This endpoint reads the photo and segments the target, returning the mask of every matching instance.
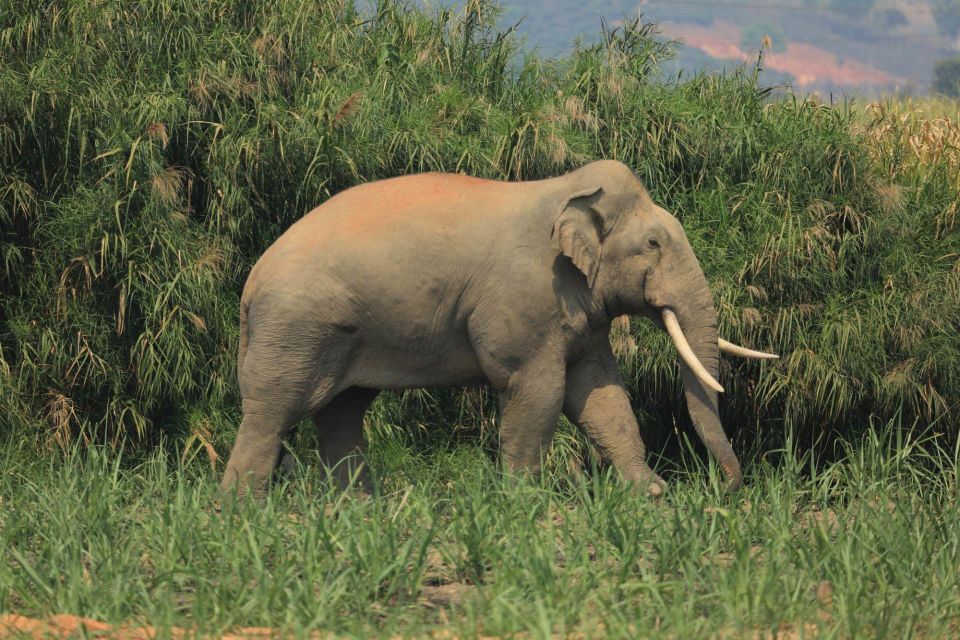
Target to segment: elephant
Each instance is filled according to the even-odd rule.
[[[490,384],[499,396],[499,455],[507,473],[539,473],[561,412],[584,431],[602,457],[628,481],[656,497],[667,488],[663,480],[648,466],[645,447],[608,336],[612,320],[626,314],[643,315],[668,332],[676,348],[686,401],[696,432],[723,470],[728,491],[739,488],[742,470],[718,417],[719,351],[752,358],[777,358],[718,339],[716,312],[707,280],[678,220],[656,204],[631,168],[616,160],[596,160],[558,177],[528,181],[497,181],[450,173],[421,173],[369,182],[341,191],[297,221],[270,246],[251,270],[241,297],[238,371],[243,417],[219,490],[260,496],[278,464],[285,436],[296,422],[312,416],[322,461],[331,467],[364,451],[363,415],[381,390]]]

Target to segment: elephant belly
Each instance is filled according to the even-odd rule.
[[[486,380],[471,345],[466,339],[462,341],[449,341],[442,345],[412,344],[408,347],[383,344],[367,344],[358,349],[351,363],[349,379],[354,386],[382,389],[401,389],[427,387],[468,386],[483,384]]]

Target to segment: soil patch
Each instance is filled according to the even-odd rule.
[[[67,614],[58,614],[41,620],[13,614],[0,615],[0,638],[30,638],[47,640],[53,638],[108,638],[114,640],[151,640],[159,636],[157,629],[150,626],[135,627],[127,625],[115,626],[99,621]],[[286,637],[280,632],[272,628],[250,627],[239,629],[221,636],[223,640],[247,640]],[[194,631],[175,627],[169,630],[169,635],[173,638],[186,640],[203,636]]]

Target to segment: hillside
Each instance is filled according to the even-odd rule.
[[[716,2],[649,0],[634,2],[619,0],[577,2],[558,0],[545,3],[517,0],[504,2],[503,24],[513,24],[522,18],[519,29],[532,45],[538,45],[545,54],[568,51],[572,41],[580,34],[595,33],[602,18],[614,24],[626,16],[642,15],[644,20],[660,23],[663,38],[682,40],[676,59],[666,69],[671,72],[729,68],[745,61],[755,63],[763,35],[771,36],[773,43],[764,63],[767,83],[788,82],[801,92],[872,95],[895,91],[922,94],[929,90],[935,60],[958,54],[957,28],[960,24],[960,2],[945,0],[720,0]]]

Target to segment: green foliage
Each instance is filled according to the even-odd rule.
[[[565,474],[554,463],[568,455],[565,437],[553,452],[551,473],[542,484],[511,482],[475,447],[437,447],[424,454],[397,431],[377,435],[374,450],[393,453],[374,462],[374,474],[385,481],[368,501],[335,491],[315,466],[301,468],[296,481],[275,487],[263,502],[213,510],[214,478],[205,463],[173,460],[163,447],[127,471],[117,455],[99,448],[76,448],[61,460],[40,462],[10,441],[0,444],[0,549],[0,610],[38,617],[67,613],[130,626],[151,625],[165,638],[175,625],[209,638],[240,627],[273,627],[289,637],[432,637],[665,637],[950,637],[960,622],[960,513],[957,456],[883,426],[848,447],[843,461],[819,466],[790,455],[775,468],[764,462],[747,469],[749,482],[734,501],[720,493],[721,477],[697,468],[674,472],[669,496],[658,503],[644,498],[608,473]],[[442,604],[450,592],[463,596],[458,606]]]
[[[948,97],[960,97],[960,56],[938,61],[935,65],[932,88],[935,92]]]
[[[783,354],[775,365],[730,361],[723,366],[725,424],[745,445],[755,437],[792,427],[806,443],[832,431],[860,432],[874,415],[933,421],[954,435],[960,374],[958,234],[954,227],[957,176],[946,168],[916,176],[906,155],[873,156],[852,111],[789,98],[773,102],[751,72],[696,77],[679,84],[655,81],[659,62],[671,54],[649,25],[628,23],[562,60],[518,59],[515,38],[494,28],[496,13],[486,1],[434,13],[384,1],[361,16],[348,1],[159,0],[151,3],[0,0],[0,413],[10,425],[27,425],[40,440],[143,443],[166,432],[220,445],[236,420],[235,360],[238,295],[249,267],[284,228],[331,195],[359,182],[418,171],[458,171],[507,180],[553,176],[596,158],[618,158],[635,168],[657,200],[680,217],[714,287],[722,332],[730,339]],[[686,420],[672,354],[665,337],[638,319],[632,329],[637,346],[622,363],[647,433],[667,432],[673,416]],[[445,424],[462,420],[462,407],[483,406],[454,393],[435,393],[437,410],[407,412],[410,423]],[[384,412],[418,395],[406,393],[379,404]]]

